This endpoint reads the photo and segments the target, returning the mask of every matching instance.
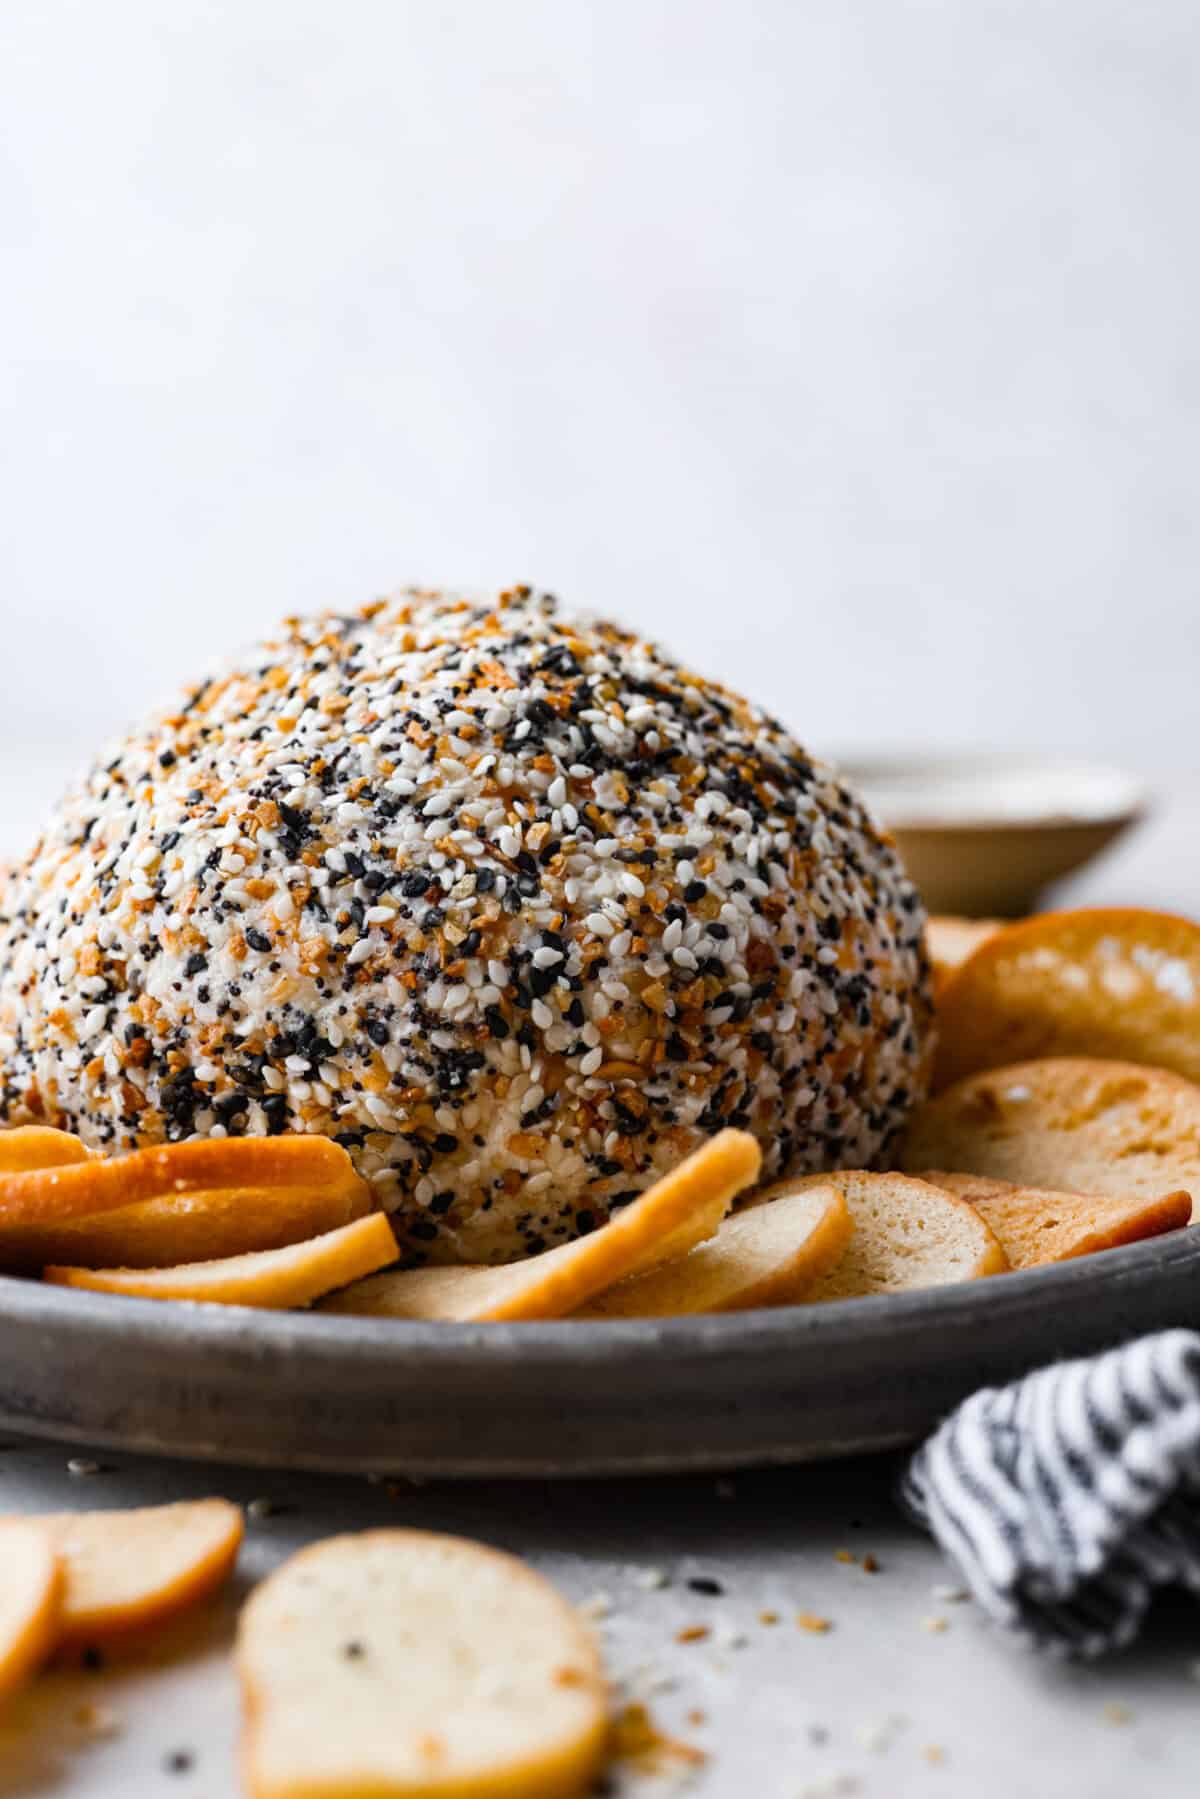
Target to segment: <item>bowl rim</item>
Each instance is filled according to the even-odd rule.
[[[1148,782],[1136,772],[1106,761],[1062,753],[1004,750],[944,750],[914,753],[881,749],[862,752],[846,751],[835,763],[839,774],[855,786],[868,788],[871,782],[914,780],[913,800],[884,810],[868,803],[892,833],[954,835],[1053,833],[1115,830],[1144,819],[1153,808],[1154,794]],[[1105,808],[998,813],[983,806],[976,814],[966,810],[949,814],[920,799],[918,785],[922,777],[942,780],[949,776],[963,777],[964,788],[972,778],[1005,773],[1023,773],[1060,782],[1073,779],[1097,786],[1106,781],[1113,790],[1112,804]]]

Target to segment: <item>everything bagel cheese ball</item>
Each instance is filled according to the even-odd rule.
[[[587,1232],[723,1125],[751,1130],[764,1148],[764,1176],[884,1162],[925,1083],[932,1036],[922,907],[894,852],[854,796],[764,713],[613,624],[565,618],[551,597],[519,587],[487,600],[410,591],[352,614],[288,620],[280,633],[111,749],[63,804],[7,886],[0,923],[0,1121],[56,1123],[109,1152],[196,1136],[320,1131],[344,1144],[393,1217],[410,1260],[504,1260]]]

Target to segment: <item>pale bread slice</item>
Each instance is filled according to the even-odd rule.
[[[0,1698],[6,1697],[25,1683],[50,1655],[57,1641],[63,1578],[62,1566],[55,1549],[52,1534],[33,1519],[11,1518],[0,1520]]]
[[[375,1214],[303,1242],[278,1249],[170,1268],[93,1270],[88,1268],[48,1266],[42,1278],[53,1284],[132,1297],[243,1306],[278,1310],[307,1306],[321,1296],[379,1270],[397,1259],[399,1251],[388,1218]]]
[[[956,1084],[917,1109],[900,1152],[903,1167],[911,1172],[943,1167],[1067,1193],[1156,1198],[1185,1188],[1196,1202],[1200,1192],[1200,1087],[1176,1074],[1132,1063],[1068,1057],[1043,1059],[979,1073]]]
[[[802,1303],[815,1303],[878,1294],[889,1294],[976,1279],[1003,1271],[1008,1265],[996,1236],[972,1205],[927,1182],[891,1172],[840,1171],[779,1182],[764,1192],[757,1204],[832,1181],[843,1191],[853,1222],[853,1236],[840,1262],[801,1296]]]
[[[0,1131],[0,1175],[27,1172],[37,1169],[91,1162],[92,1154],[75,1135],[45,1126],[22,1126]]]
[[[584,1237],[518,1262],[500,1266],[443,1266],[378,1274],[326,1300],[320,1309],[340,1313],[450,1322],[543,1320],[564,1317],[619,1280],[653,1267],[665,1254],[680,1255],[714,1233],[736,1195],[753,1184],[761,1166],[761,1153],[753,1136],[725,1129],[598,1229]]]
[[[1136,908],[1105,908],[1046,913],[1008,926],[978,946],[951,978],[939,996],[935,1091],[978,1071],[1042,1057],[1081,1056],[1111,1058],[1165,1068],[1200,1082],[1200,925],[1187,918]]]
[[[64,1580],[57,1632],[57,1641],[65,1647],[84,1647],[158,1627],[215,1591],[232,1570],[244,1532],[240,1508],[215,1498],[149,1508],[45,1515],[37,1519],[38,1526],[46,1531],[63,1566]]]
[[[981,945],[1005,927],[1004,921],[995,919],[974,919],[950,915],[933,915],[927,920],[925,938],[932,968],[935,997],[939,997],[954,973]]]
[[[607,1735],[605,1686],[596,1646],[581,1620],[548,1582],[515,1558],[470,1541],[420,1531],[379,1530],[324,1540],[294,1555],[256,1590],[241,1614],[235,1655],[245,1703],[244,1776],[250,1799],[560,1799],[585,1792],[604,1761]]]
[[[1158,1197],[1119,1198],[1073,1194],[1022,1186],[984,1176],[923,1170],[922,1178],[966,1200],[980,1213],[999,1239],[1012,1269],[1027,1268],[1075,1258],[1163,1234],[1188,1224],[1191,1212],[1191,1196],[1182,1190]]]
[[[669,1316],[739,1310],[792,1303],[840,1261],[854,1230],[845,1200],[837,1186],[827,1183],[726,1218],[713,1237],[683,1257],[605,1290],[572,1316],[588,1319]]]
[[[0,1175],[0,1268],[29,1269],[52,1263],[91,1266],[166,1266],[278,1247],[342,1225],[370,1211],[370,1193],[341,1146],[324,1137],[297,1135],[188,1142],[137,1151],[127,1156]]]

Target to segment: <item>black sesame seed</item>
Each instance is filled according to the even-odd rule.
[[[695,879],[688,883],[683,892],[683,900],[688,903],[694,903],[705,897],[708,891],[706,882],[700,879]]]
[[[267,1123],[269,1136],[282,1134],[287,1131],[289,1113],[287,1096],[283,1094],[273,1094],[263,1100],[262,1104]]]
[[[686,1585],[692,1591],[700,1595],[712,1597],[719,1597],[723,1595],[725,1590],[721,1583],[712,1577],[702,1576],[688,1578]]]
[[[246,942],[250,948],[260,953],[270,953],[272,946],[270,938],[263,932],[253,927],[248,927],[245,933]]]

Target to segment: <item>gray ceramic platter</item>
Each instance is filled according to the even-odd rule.
[[[1153,1328],[1200,1323],[1199,1228],[1045,1269],[925,1292],[827,1305],[673,1320],[457,1326],[266,1312],[112,1297],[0,1277],[0,1427],[64,1442],[278,1468],[467,1477],[656,1473],[798,1462],[894,1447],[918,1438],[966,1393],[1056,1357],[1089,1352]]]

